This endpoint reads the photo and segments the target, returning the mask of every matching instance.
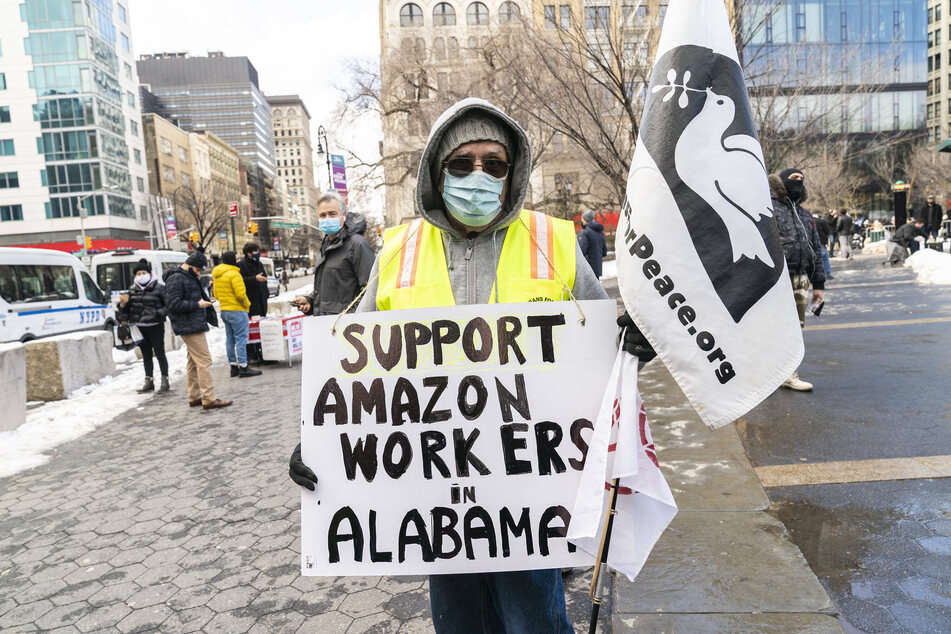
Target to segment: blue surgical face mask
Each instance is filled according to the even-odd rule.
[[[318,224],[321,231],[328,235],[335,235],[342,229],[342,223],[339,217],[334,218],[326,218],[320,219]]]
[[[256,252],[252,254],[252,258],[257,261],[260,260],[260,252]]]
[[[442,197],[449,213],[462,224],[469,227],[479,227],[485,225],[498,215],[501,208],[500,196],[504,185],[504,178],[495,178],[480,170],[474,170],[464,177],[453,176],[447,169],[444,177]]]

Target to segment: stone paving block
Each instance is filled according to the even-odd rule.
[[[125,566],[114,568],[96,580],[106,586],[133,580],[143,575],[147,570],[144,565],[138,563]]]
[[[250,634],[272,634],[280,632],[293,632],[297,630],[305,620],[305,617],[299,613],[291,611],[286,611],[268,614],[261,616],[249,630]]]
[[[412,619],[429,615],[430,608],[428,590],[420,589],[414,592],[403,592],[392,597],[385,606],[386,611],[395,616],[401,621],[406,621]]]
[[[617,634],[629,634],[644,632],[650,632],[656,634],[719,634],[723,632],[755,632],[759,634],[785,634],[793,632],[800,634],[841,634],[843,630],[834,617],[815,614],[781,614],[642,614],[631,616],[615,615],[612,624],[612,633]]]
[[[683,512],[678,515],[654,548],[645,566],[633,584],[619,575],[614,588],[615,613],[621,615],[662,612],[681,613],[814,612],[832,610],[831,602],[797,548],[787,540],[785,528],[780,522],[765,514],[736,512]],[[782,579],[783,591],[778,593],[774,586],[763,580]]]
[[[117,623],[133,610],[123,603],[115,603],[93,611],[78,620],[75,625],[83,632],[89,632],[106,629],[114,629]]]
[[[176,632],[187,633],[200,631],[206,623],[212,619],[215,615],[213,611],[204,606],[201,606],[173,612],[163,624],[163,628],[170,632]]]
[[[49,566],[41,565],[34,573],[30,575],[30,581],[35,584],[41,584],[48,581],[61,580],[69,574],[77,570],[78,566],[72,562],[64,562]]]
[[[308,617],[297,631],[297,634],[311,634],[316,632],[339,633],[346,632],[353,620],[352,618],[340,612],[334,610],[315,615]]]
[[[140,586],[130,581],[125,581],[115,584],[106,586],[88,598],[88,603],[94,607],[99,607],[115,603],[124,603],[126,599],[130,597],[142,589]]]
[[[257,618],[256,616],[244,614],[234,610],[234,612],[225,612],[217,614],[204,626],[203,631],[212,634],[233,634],[246,632],[250,630]]]
[[[179,591],[179,588],[171,583],[165,583],[144,587],[126,600],[127,605],[135,609],[151,606],[164,603],[175,594]]]
[[[340,606],[339,611],[352,617],[357,618],[382,612],[391,598],[391,595],[375,587],[348,594]]]
[[[431,618],[415,618],[404,622],[403,622],[397,631],[400,634],[428,634],[433,631],[433,627]]]
[[[97,579],[104,574],[112,570],[112,567],[107,563],[103,562],[94,565],[82,567],[70,573],[64,577],[64,581],[70,584],[74,584]]]
[[[154,567],[149,565],[149,558],[143,561],[144,572],[135,578],[134,581],[143,587],[171,581],[183,572],[183,568],[175,563],[168,563]]]
[[[254,599],[248,607],[249,611],[260,614],[266,614],[274,612],[281,612],[293,610],[303,595],[300,591],[288,586],[288,587],[277,588],[263,591]]]
[[[85,601],[90,597],[102,589],[103,585],[97,580],[90,581],[68,586],[50,597],[54,604],[61,606],[80,601]]]
[[[237,587],[222,591],[215,595],[206,605],[216,612],[226,612],[245,607],[257,596],[258,592],[256,589],[248,587]]]
[[[354,619],[353,623],[347,630],[347,634],[360,634],[368,632],[391,633],[397,632],[399,628],[400,622],[391,615],[385,612],[378,613]]]
[[[198,607],[205,606],[209,600],[217,594],[217,589],[212,586],[203,585],[182,589],[174,595],[168,600],[168,604],[176,611],[182,611]]]
[[[67,605],[62,605],[51,610],[35,621],[35,625],[42,630],[51,630],[63,626],[70,625],[89,610],[88,605],[82,602],[75,602]]]
[[[697,455],[695,450],[668,449],[658,452],[659,463],[680,511],[759,511],[769,508],[769,499],[760,483],[745,454]]]
[[[172,610],[168,606],[162,605],[155,605],[134,610],[116,624],[117,629],[125,634],[130,634],[138,632],[146,632],[159,630],[164,622],[172,615]]]
[[[68,586],[68,584],[64,581],[57,579],[25,586],[21,591],[17,593],[16,599],[18,603],[22,605],[49,598]]]

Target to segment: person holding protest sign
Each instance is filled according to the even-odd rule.
[[[804,328],[807,304],[822,302],[826,278],[821,261],[821,243],[812,215],[800,206],[807,198],[803,172],[796,168],[788,168],[776,175],[770,175],[769,180],[774,214],[792,283],[800,324]],[[781,386],[796,391],[811,391],[814,385],[801,379],[796,371]],[[813,289],[811,303],[809,297],[810,285]]]
[[[531,168],[531,146],[523,127],[487,101],[469,98],[459,102],[442,114],[434,125],[421,158],[414,204],[421,218],[385,231],[383,247],[375,262],[357,312],[490,303],[603,299],[608,297],[578,247],[572,223],[520,208],[528,191]],[[573,632],[567,616],[560,569],[430,576],[430,602],[436,632]],[[289,476],[297,484],[314,491],[317,475],[303,463],[299,444],[290,458]],[[647,361],[654,352],[629,320],[623,347]]]

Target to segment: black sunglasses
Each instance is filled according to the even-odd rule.
[[[495,178],[505,178],[508,174],[510,164],[499,159],[478,159],[466,157],[459,157],[446,161],[444,164],[451,175],[458,177],[463,177],[473,172],[478,160],[481,165],[482,171]]]

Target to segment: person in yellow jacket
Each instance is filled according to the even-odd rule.
[[[221,263],[213,269],[213,292],[220,305],[221,317],[225,324],[227,357],[231,366],[231,377],[246,377],[262,375],[261,371],[249,368],[247,361],[247,346],[249,323],[247,310],[251,306],[242,276],[236,261],[235,251],[229,251],[222,254]]]
[[[521,208],[529,187],[532,149],[524,129],[500,109],[481,99],[464,99],[437,118],[421,158],[414,200],[419,219],[384,232],[384,243],[371,272],[369,283],[356,312],[483,303],[604,299],[608,296],[578,248],[573,223]],[[563,633],[574,631],[567,616],[560,569],[471,574],[435,575],[429,577],[432,618],[436,633],[501,632]],[[294,482],[313,491],[317,483],[316,474],[302,462],[299,445],[291,456],[289,474]]]

